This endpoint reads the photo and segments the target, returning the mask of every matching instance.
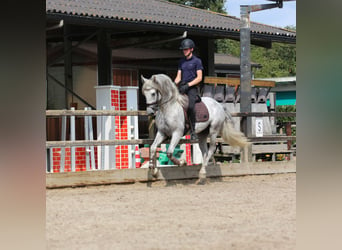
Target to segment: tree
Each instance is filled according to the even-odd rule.
[[[262,69],[257,69],[254,73],[255,77],[259,78],[264,77],[277,77],[296,76],[296,49],[295,45],[277,43],[273,43],[272,48],[268,49],[256,46],[251,45],[251,60],[258,63],[262,65]]]
[[[272,48],[269,49],[253,45],[251,45],[251,61],[262,65],[262,69],[255,69],[254,74],[255,78],[281,77],[292,76],[296,76],[296,46],[294,45],[278,43],[273,43]],[[240,57],[240,42],[228,39],[221,39],[216,41],[216,49],[217,53],[229,54],[233,56]]]
[[[284,28],[292,31],[296,31],[296,26],[290,25],[286,26]]]
[[[222,13],[226,13],[224,9],[224,5],[226,1],[227,0],[194,0],[190,1],[182,0],[169,0],[169,2],[173,2],[176,3],[190,6],[202,9],[209,10],[216,12]]]
[[[215,51],[218,53],[227,54],[238,57],[240,56],[240,42],[238,41],[233,40],[229,39],[220,39],[215,41]]]

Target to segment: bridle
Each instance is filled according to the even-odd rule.
[[[159,90],[157,90],[157,96],[156,101],[151,103],[147,104],[147,107],[149,107],[153,109],[154,110],[158,110],[157,106],[158,107],[160,107],[165,104],[171,101],[172,98],[170,98],[162,102],[159,100],[159,96],[161,95]]]

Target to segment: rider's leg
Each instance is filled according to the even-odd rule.
[[[188,92],[189,104],[188,109],[188,113],[190,122],[191,134],[191,139],[198,139],[198,138],[195,132],[195,126],[196,118],[195,107],[196,97],[198,93],[197,87],[191,87]]]

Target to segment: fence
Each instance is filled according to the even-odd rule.
[[[83,110],[46,110],[46,117],[62,117],[62,125],[61,141],[46,141],[47,153],[47,172],[70,172],[92,170],[104,170],[103,164],[99,164],[99,159],[102,161],[106,158],[102,155],[109,154],[108,147],[112,146],[116,147],[124,145],[133,145],[135,150],[137,145],[146,144],[151,145],[154,139],[131,139],[125,140],[117,139],[113,140],[98,138],[94,140],[93,121],[92,117],[134,116],[136,117],[147,116],[146,111],[124,111],[102,110],[89,110],[89,108]],[[274,143],[295,140],[296,136],[287,135],[285,136],[282,135],[278,136],[248,137],[251,142],[262,144],[269,142]],[[232,113],[232,117],[244,117],[251,116],[258,117],[283,116],[296,116],[294,112],[269,113],[263,112],[252,112],[250,113]],[[85,140],[75,140],[75,117],[84,117],[84,134]],[[291,153],[294,151],[283,149],[271,150],[272,146],[263,149],[259,146],[259,149],[254,151],[250,149],[250,153],[255,155],[269,152],[274,154],[279,153]],[[69,117],[70,131],[70,140],[66,141],[66,131],[67,117]],[[196,140],[185,139],[181,139],[180,144],[188,143],[186,144],[196,143]],[[134,160],[129,167],[135,168]],[[223,143],[222,139],[219,138],[216,142]],[[129,155],[133,160],[135,155]],[[54,167],[59,164],[58,168]],[[102,154],[100,158],[98,154]],[[169,143],[167,141],[163,143]]]

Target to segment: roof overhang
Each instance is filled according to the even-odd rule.
[[[240,40],[240,31],[238,30],[220,29],[191,26],[181,26],[172,24],[168,24],[149,22],[137,22],[128,20],[112,19],[97,17],[89,17],[59,13],[51,13],[47,12],[47,20],[59,22],[61,19],[66,23],[83,26],[90,26],[98,28],[106,28],[113,31],[114,33],[118,30],[131,31],[142,30],[177,34],[181,34],[186,30],[189,36],[197,36],[206,37],[212,39],[221,39],[225,38],[237,40]],[[265,47],[269,47],[272,42],[296,44],[296,37],[289,35],[277,35],[258,32],[251,32],[251,43],[257,45]]]

